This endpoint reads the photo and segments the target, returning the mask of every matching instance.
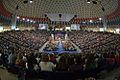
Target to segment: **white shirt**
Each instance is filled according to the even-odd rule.
[[[54,69],[55,65],[51,62],[43,62],[41,61],[39,65],[41,69],[41,71],[52,71]]]
[[[40,60],[40,58],[37,57],[36,59],[38,64]]]
[[[0,58],[2,56],[1,52],[0,54]]]

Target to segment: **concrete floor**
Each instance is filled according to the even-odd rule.
[[[0,80],[18,80],[17,75],[10,73],[7,72],[7,70],[0,67]],[[33,79],[36,80],[44,80],[42,79]]]
[[[0,68],[0,76],[1,80],[18,80],[17,77],[18,76],[7,72],[7,70]]]

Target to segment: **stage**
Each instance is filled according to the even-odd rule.
[[[43,52],[51,54],[52,53],[62,54],[63,53],[67,53],[74,54],[79,53],[81,52],[77,49],[79,48],[75,48],[77,47],[73,45],[74,44],[70,42],[68,43],[72,45],[71,49],[69,48],[67,49],[64,47],[65,41],[62,41],[58,42],[60,41],[55,41],[56,47],[53,48],[55,49],[50,49],[50,45],[48,48],[49,43],[47,44],[46,45],[46,46],[43,50]]]

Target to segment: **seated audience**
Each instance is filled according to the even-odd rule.
[[[54,70],[55,66],[52,62],[49,61],[49,56],[47,54],[43,54],[42,57],[41,62],[39,64],[41,71],[53,71]]]

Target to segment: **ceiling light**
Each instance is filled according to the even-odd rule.
[[[93,21],[94,20],[90,20],[91,24]]]
[[[86,2],[89,3],[91,2]]]
[[[33,1],[31,0],[28,2],[33,3]]]
[[[102,18],[99,18],[99,20],[102,20]]]
[[[27,19],[28,22],[31,20]]]
[[[87,3],[90,3],[90,0],[87,0]]]
[[[19,15],[18,17],[17,15],[17,19],[20,19]]]
[[[22,18],[22,20],[25,20],[25,18]]]
[[[34,20],[30,20],[31,24],[33,21]]]

